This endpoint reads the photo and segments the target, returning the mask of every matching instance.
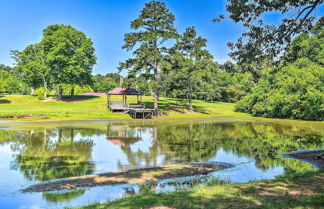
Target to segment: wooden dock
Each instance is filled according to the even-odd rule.
[[[137,108],[130,108],[128,113],[129,113],[132,118],[139,119],[147,119],[152,118],[154,110],[154,109]]]

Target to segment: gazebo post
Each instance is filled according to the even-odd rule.
[[[139,95],[137,95],[137,104],[139,104]]]

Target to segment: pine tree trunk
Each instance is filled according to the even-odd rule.
[[[158,116],[159,115],[158,110],[158,88],[157,84],[158,80],[158,68],[157,63],[155,60],[154,67],[154,80],[156,83],[154,86],[153,90],[154,96],[154,116]]]
[[[59,89],[59,93],[58,91],[59,95],[60,100],[62,98],[63,90],[62,86],[60,84]]]
[[[70,95],[73,96],[74,96],[74,87],[75,86],[71,87]]]
[[[189,102],[189,111],[192,112],[193,112],[192,99],[192,82],[190,77],[189,82],[189,94],[188,98]]]

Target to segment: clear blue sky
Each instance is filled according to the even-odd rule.
[[[16,49],[22,50],[28,45],[34,43],[39,42],[42,36],[42,30],[49,25],[54,24],[65,24],[70,25],[83,32],[93,40],[98,59],[97,64],[94,68],[94,74],[100,73],[117,72],[118,63],[128,58],[130,54],[121,48],[123,41],[123,34],[130,31],[130,22],[138,16],[140,11],[148,0],[0,0],[0,64],[12,65],[13,61],[10,57],[10,50]],[[179,32],[183,32],[186,27],[191,26],[195,26],[199,35],[208,39],[208,48],[214,56],[216,61],[222,63],[228,60],[228,54],[229,50],[226,44],[229,41],[234,41],[238,38],[242,31],[242,27],[228,20],[216,24],[211,21],[218,15],[225,12],[225,8],[226,0],[165,0],[169,9],[175,16],[176,20],[175,24]],[[274,20],[279,16],[275,14],[270,16]]]

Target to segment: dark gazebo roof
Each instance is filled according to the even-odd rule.
[[[107,93],[109,95],[142,95],[141,93],[136,90],[132,88],[116,88],[112,90]]]

